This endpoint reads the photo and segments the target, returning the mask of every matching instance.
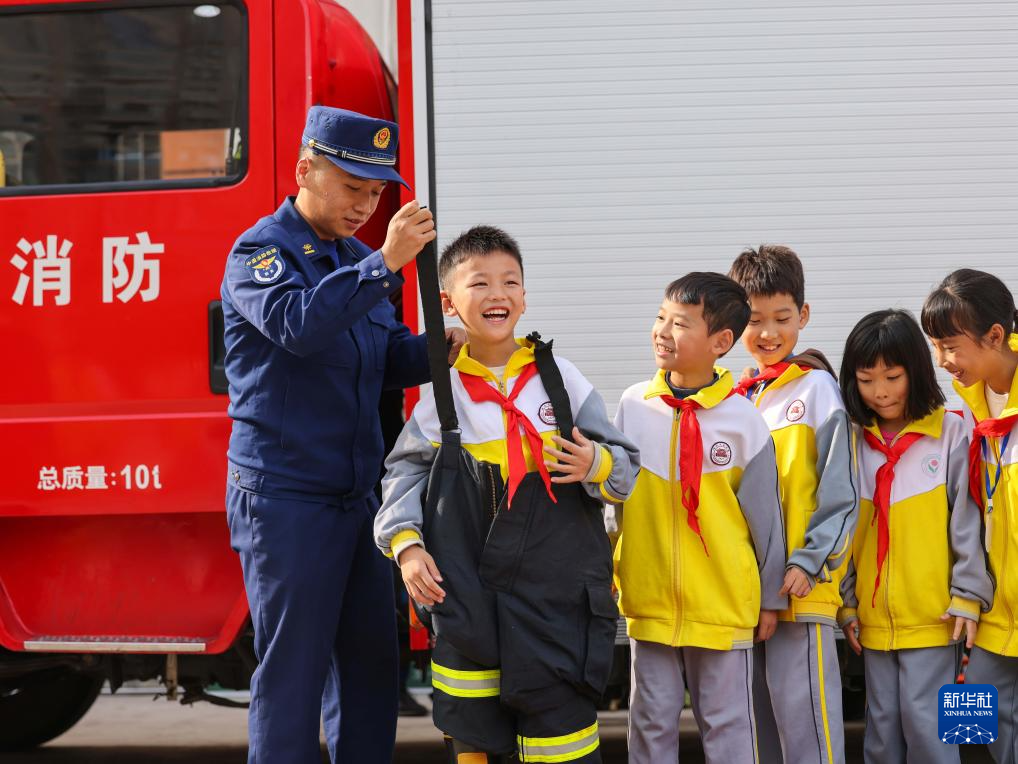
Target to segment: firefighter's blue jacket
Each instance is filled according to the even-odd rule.
[[[385,267],[381,254],[355,239],[322,242],[294,207],[292,196],[238,238],[230,255],[221,290],[225,327],[226,367],[231,403],[228,411],[234,421],[229,447],[229,482],[263,495],[294,499],[309,493],[340,502],[355,502],[372,492],[379,478],[384,451],[378,409],[381,389],[409,387],[429,381],[425,336],[414,336],[396,317],[388,296],[401,287],[403,279]]]

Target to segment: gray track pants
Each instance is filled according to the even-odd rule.
[[[844,764],[845,758],[840,669],[837,656],[833,627],[814,623],[782,622],[768,642],[756,645],[756,664],[754,686],[755,706],[760,732],[760,759],[768,764]]]
[[[938,691],[941,686],[955,682],[961,649],[960,644],[952,646],[884,651],[864,649],[865,675],[867,698],[866,725],[864,741],[864,761],[868,764],[956,764],[960,761],[958,746],[943,744],[937,736],[938,716]]]
[[[998,736],[995,742],[987,746],[997,764],[1018,764],[1018,733],[1015,726],[1018,721],[1018,658],[1001,656],[975,647],[971,651],[970,661],[966,674],[966,683],[971,684],[991,684],[998,689]]]
[[[679,751],[679,717],[683,707],[685,691],[689,691],[693,710],[701,735],[707,764],[754,764],[759,761],[756,748],[756,732],[752,704],[752,675],[753,651],[749,649],[722,651],[690,647],[676,648],[662,644],[631,639],[632,655],[632,684],[630,705],[629,764],[659,764],[678,761]]]

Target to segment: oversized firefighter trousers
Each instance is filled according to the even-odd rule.
[[[432,659],[435,725],[450,737],[489,754],[509,755],[518,750],[522,762],[601,762],[595,701],[603,692],[611,666],[618,611],[611,593],[611,547],[603,526],[600,502],[588,496],[579,483],[553,485],[557,503],[552,502],[538,473],[529,473],[520,484],[508,509],[498,465],[478,461],[461,447],[458,433],[446,431],[430,475],[424,511],[424,537],[442,575],[446,598],[427,613],[437,640]],[[560,396],[542,370],[542,379],[554,403]],[[555,405],[560,428],[572,418]]]

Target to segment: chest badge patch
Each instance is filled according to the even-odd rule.
[[[800,420],[805,416],[806,410],[806,405],[802,400],[796,399],[790,403],[786,411],[786,419],[790,422],[796,422]]]
[[[930,477],[936,476],[940,471],[942,464],[942,460],[940,454],[936,453],[932,453],[925,456],[922,461],[921,466],[923,473]]]
[[[720,441],[715,443],[711,446],[710,453],[710,459],[715,465],[722,466],[726,466],[731,462],[732,456],[732,447],[726,442]]]
[[[279,280],[285,269],[285,265],[278,245],[270,245],[259,250],[245,259],[244,264],[251,274],[254,281],[260,284],[272,284]]]
[[[547,401],[541,405],[538,412],[538,416],[543,423],[550,425],[556,425],[557,421],[552,403]]]

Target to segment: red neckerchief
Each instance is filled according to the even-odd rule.
[[[511,502],[519,484],[523,479],[527,471],[520,432],[522,428],[527,438],[533,458],[551,500],[558,503],[551,489],[550,475],[544,463],[544,444],[542,438],[530,420],[516,407],[514,402],[528,381],[537,374],[537,365],[532,363],[525,367],[517,378],[509,397],[505,396],[481,377],[460,371],[460,379],[473,402],[494,402],[499,404],[506,413],[506,427],[508,470],[508,497],[507,506],[511,508]]]
[[[970,442],[968,458],[969,474],[969,492],[981,510],[985,510],[982,488],[981,455],[981,445],[984,437],[1002,437],[1008,434],[1018,419],[1018,414],[996,419],[987,418],[975,424]]]
[[[864,438],[871,448],[885,455],[886,461],[876,472],[876,488],[874,492],[873,502],[876,510],[872,522],[877,522],[878,532],[877,555],[877,571],[871,605],[875,607],[875,597],[880,584],[882,567],[889,548],[889,513],[891,489],[894,478],[894,467],[910,446],[922,437],[922,433],[907,433],[895,439],[889,447],[870,431],[863,430]]]
[[[741,381],[735,385],[733,389],[735,394],[748,398],[749,391],[759,383],[776,379],[784,373],[793,363],[782,361],[766,368],[755,376]],[[804,371],[809,371],[812,367],[804,366],[800,364],[794,364]]]
[[[705,552],[709,556],[706,543],[702,533],[697,515],[703,459],[703,451],[701,431],[696,413],[697,409],[702,408],[701,404],[690,398],[678,399],[669,395],[662,395],[661,400],[672,408],[680,410],[679,439],[680,443],[679,470],[682,502],[687,511],[687,523],[700,539]],[[734,390],[729,392],[728,397],[734,394]]]

